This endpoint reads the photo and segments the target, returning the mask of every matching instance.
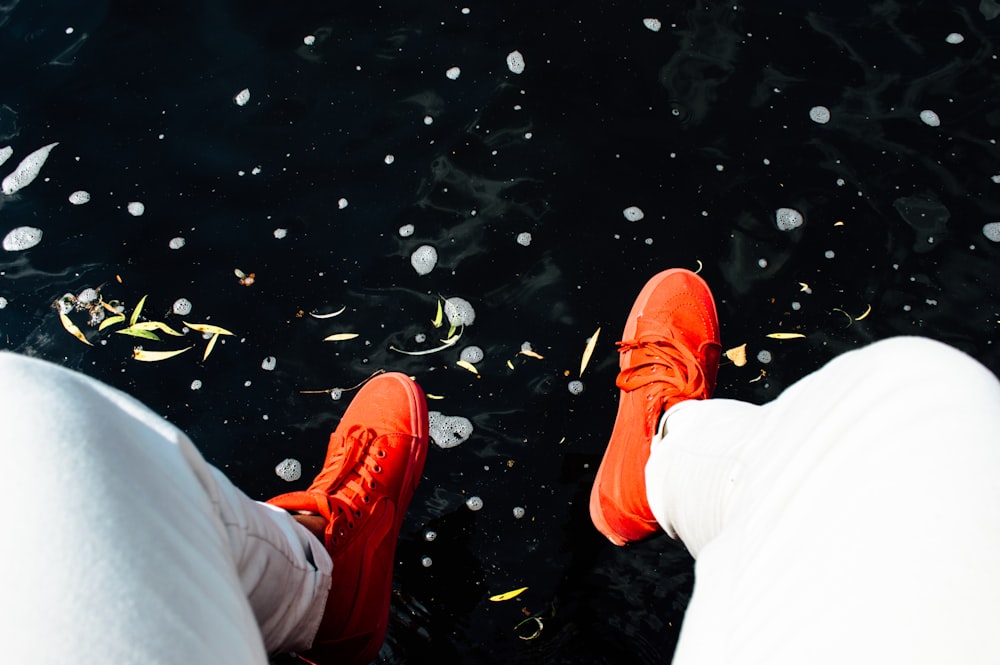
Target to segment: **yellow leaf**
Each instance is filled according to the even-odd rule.
[[[703,268],[703,264],[701,260],[696,259],[698,266],[697,270],[693,273],[697,274],[701,272]]]
[[[738,367],[741,367],[747,364],[746,349],[747,344],[744,344],[730,349],[725,352],[726,357]]]
[[[209,355],[212,351],[221,333],[214,333],[210,339],[207,345],[203,355],[203,361],[206,360]]]
[[[509,368],[509,369],[514,370],[515,368],[513,364],[510,360],[507,360],[506,363]]]
[[[173,357],[190,350],[194,346],[190,346],[182,349],[170,351],[147,351],[135,346],[133,353],[133,358],[138,361],[151,362],[161,361]]]
[[[806,335],[799,333],[785,333],[779,332],[777,333],[771,333],[766,336],[769,338],[783,340],[802,338]]]
[[[432,322],[432,325],[436,328],[440,328],[443,324],[443,315],[442,302],[440,297],[437,302],[437,309],[435,317]]]
[[[115,316],[108,317],[101,322],[98,329],[101,331],[110,326],[118,323],[124,321],[125,317],[120,314],[113,315]]]
[[[323,314],[319,314],[314,312],[310,312],[310,316],[318,319],[322,319],[331,318],[339,315],[343,313],[346,309],[346,305],[340,309],[334,312]]]
[[[344,341],[348,340],[353,339],[360,335],[357,333],[337,333],[325,337],[323,341]]]
[[[526,586],[511,591],[489,597],[489,601],[498,602],[509,600],[516,597],[529,588]]]
[[[591,357],[596,345],[601,328],[599,327],[589,339],[582,356],[579,375],[582,377],[582,375]]]
[[[243,271],[238,268],[237,268],[235,269],[234,270],[234,274],[237,278],[241,279],[245,279],[247,276]]]
[[[858,321],[865,319],[872,311],[872,306],[869,304],[867,308],[864,313],[854,318]]]
[[[157,321],[148,321],[136,323],[129,327],[133,329],[150,331],[159,330],[173,336],[183,336],[183,334],[173,329],[165,323]]]
[[[145,294],[136,306],[130,318],[130,326],[134,325],[137,321],[147,296]]]
[[[156,334],[151,331],[139,328],[136,326],[128,326],[130,327],[114,331],[116,334],[120,334],[133,336],[156,341],[161,340]]]
[[[479,374],[478,370],[475,365],[467,361],[462,360],[458,360],[456,364],[461,367],[475,374]]]
[[[799,282],[800,290],[800,292],[806,292],[810,291],[810,287],[807,283],[801,282]]]
[[[90,346],[94,345],[90,342],[89,342],[84,334],[69,318],[66,314],[60,312],[59,314],[61,323],[66,330],[80,341]]]
[[[196,331],[209,334],[218,335],[235,335],[232,332],[217,326],[209,324],[193,324],[185,321],[184,325]]]
[[[440,400],[445,398],[443,396],[434,394],[426,393],[425,396],[427,399]]]
[[[543,359],[543,356],[531,350],[521,350],[517,353],[536,359]]]

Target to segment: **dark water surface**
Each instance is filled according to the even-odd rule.
[[[0,201],[0,234],[23,225],[44,230],[39,246],[0,255],[0,330],[7,348],[57,361],[131,392],[189,433],[207,457],[256,499],[308,485],[346,401],[299,391],[352,387],[378,369],[407,371],[435,396],[430,408],[471,420],[476,432],[458,448],[432,449],[399,546],[393,619],[382,655],[387,662],[538,663],[653,663],[669,661],[693,578],[688,554],[665,537],[623,550],[604,542],[588,523],[587,496],[616,412],[616,341],[633,298],[649,276],[669,266],[701,267],[718,300],[725,349],[747,343],[749,365],[722,367],[718,395],[761,403],[844,350],[896,334],[919,334],[950,342],[998,370],[997,246],[982,229],[1000,218],[1000,97],[996,2],[642,2],[620,8],[603,3],[423,3],[8,1],[0,5],[0,56],[6,75],[0,94],[0,145],[15,149],[0,176],[37,148],[59,141],[34,183]],[[64,293],[102,285],[102,296],[132,307],[147,293],[144,316],[180,327],[183,320],[214,323],[235,332],[202,361],[204,339],[153,342],[88,328],[81,312],[71,315],[96,345],[89,348],[64,331],[51,304]],[[431,348],[447,331],[432,327],[438,295],[468,299],[477,315],[457,345],[436,354],[406,357],[388,348]],[[602,329],[580,396],[569,393],[587,339]],[[168,361],[141,364],[130,357],[136,342],[151,350],[197,347]],[[440,260],[430,275],[418,276],[408,258],[423,243],[436,247]],[[454,364],[467,343],[485,350],[479,377]],[[305,478],[290,486],[273,471],[287,456],[302,460]],[[803,213],[801,228],[779,231],[774,212],[784,206]],[[488,595],[529,586],[517,600],[491,604]],[[525,57],[524,73],[509,71],[505,56],[516,49]],[[831,122],[818,125],[808,114],[818,104],[830,109]],[[194,302],[187,318],[169,313],[181,296]],[[535,622],[514,628],[528,616],[541,616],[545,630],[529,641]],[[359,332],[353,341],[323,342],[335,332]],[[76,189],[92,194],[85,206],[67,202]],[[801,332],[806,338],[780,342],[766,334]],[[516,355],[526,340],[544,359]],[[923,109],[938,113],[939,127],[921,121]],[[252,286],[241,285],[233,270],[255,274]],[[125,211],[130,200],[146,205],[139,218]],[[474,494],[485,503],[477,513],[464,504]],[[622,214],[631,205],[644,211],[638,222]],[[309,317],[347,306],[336,319]],[[244,107],[233,100],[246,87],[252,96]],[[663,24],[657,33],[643,25],[653,16]]]

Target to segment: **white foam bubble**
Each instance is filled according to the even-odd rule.
[[[993,222],[983,225],[982,232],[986,238],[994,242],[1000,242],[1000,222]]]
[[[23,226],[12,229],[3,239],[2,244],[3,249],[7,251],[20,251],[32,248],[40,243],[43,235],[42,230],[34,227],[26,226]]]
[[[87,203],[91,200],[91,196],[88,192],[81,190],[75,191],[69,195],[68,199],[71,204],[76,205],[82,205]]]
[[[77,302],[84,305],[88,305],[98,300],[99,295],[96,289],[89,287],[81,291],[77,296]]]
[[[13,154],[13,148],[9,146],[4,146],[6,147],[0,148],[0,165],[6,162]]]
[[[51,151],[59,142],[54,142],[36,150],[23,159],[12,173],[5,177],[0,185],[4,194],[11,195],[34,181],[48,157]]]
[[[790,231],[801,226],[804,221],[803,215],[795,209],[782,207],[776,211],[776,224],[778,229],[784,231]]]
[[[523,246],[530,246],[532,239],[532,235],[527,232],[523,232],[518,234],[516,241],[519,244]]]
[[[395,160],[395,156],[392,154],[386,154],[384,158],[384,163],[388,165],[389,165],[393,164]]]
[[[428,413],[429,427],[429,436],[436,445],[442,448],[449,448],[457,446],[469,439],[474,430],[472,424],[467,418],[460,416],[448,416],[438,411],[432,411]]]
[[[273,232],[274,237],[277,239],[282,239],[286,238],[288,233],[288,229],[284,228],[276,228]]]
[[[427,530],[424,535],[424,539],[428,542],[434,541],[437,537],[437,533],[432,530]]]
[[[0,297],[0,309],[2,309],[6,308],[9,303],[9,301],[4,297]]]
[[[142,202],[134,201],[127,204],[127,210],[131,215],[136,216],[140,216],[144,214],[145,208],[144,204]]]
[[[437,250],[433,246],[427,245],[422,245],[415,250],[411,255],[410,260],[412,266],[418,275],[425,275],[430,273],[436,265],[438,258]]]
[[[515,506],[512,512],[515,519],[520,519],[524,517],[526,513],[525,509],[520,506]]]
[[[264,358],[261,364],[262,369],[266,371],[273,371],[276,366],[276,358],[273,356],[269,356]]]
[[[193,390],[197,390],[201,389],[203,384],[201,380],[195,380],[191,382],[190,389]]]
[[[920,119],[926,124],[933,127],[940,126],[941,122],[937,113],[931,110],[922,110],[919,115]]]
[[[471,496],[466,500],[466,505],[470,510],[474,511],[478,511],[482,509],[484,504],[482,499],[478,496]]]
[[[458,297],[453,297],[445,300],[443,309],[450,325],[455,327],[472,325],[475,320],[475,311],[471,304],[465,299]]]
[[[757,353],[757,360],[763,364],[767,364],[771,362],[773,358],[771,352],[766,350],[762,350]]]
[[[457,80],[461,74],[461,70],[458,66],[453,66],[446,71],[446,77],[452,80]]]
[[[413,235],[415,228],[413,224],[406,224],[399,228],[398,232],[401,237],[408,237]]]
[[[574,395],[578,395],[582,393],[584,389],[584,385],[582,381],[577,380],[569,381],[568,388],[569,392]]]
[[[515,74],[520,74],[524,72],[525,66],[525,62],[522,54],[518,51],[514,50],[507,55],[506,60],[507,65],[510,71]]]
[[[240,91],[234,96],[234,102],[239,106],[245,106],[249,102],[250,98],[250,90],[247,88],[245,88]]]
[[[659,32],[662,27],[662,23],[659,19],[655,18],[644,18],[642,21],[643,25],[648,29],[654,32]]]
[[[186,240],[182,237],[176,237],[169,240],[168,246],[170,249],[177,250],[185,246]]]
[[[819,124],[825,124],[829,122],[831,118],[830,110],[824,106],[813,106],[808,113],[811,120]]]
[[[429,115],[425,115],[423,119],[423,121],[425,125],[432,125],[434,120],[433,117]]]
[[[956,32],[952,32],[946,36],[945,41],[950,44],[956,45],[964,42],[965,37],[961,34]]]
[[[430,568],[433,564],[433,559],[429,556],[423,556],[421,559],[421,565],[426,568]]]
[[[463,361],[474,364],[482,361],[484,357],[483,348],[473,345],[463,348],[460,354],[460,359]]]
[[[301,464],[297,459],[291,458],[287,458],[278,464],[275,468],[275,472],[279,477],[288,482],[293,482],[300,479],[302,470]]]
[[[303,38],[303,43],[308,46],[314,45],[316,41],[316,37],[311,34],[307,35]]]
[[[185,316],[191,313],[193,307],[192,302],[185,298],[179,298],[173,303],[172,312],[180,316]]]
[[[338,208],[341,209],[345,209],[348,205],[348,200],[345,198],[342,198],[338,199]]]
[[[631,222],[635,222],[644,219],[644,213],[642,209],[636,206],[629,206],[623,210],[623,215],[625,219]]]

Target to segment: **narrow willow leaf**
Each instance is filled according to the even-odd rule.
[[[452,325],[449,329],[448,335],[445,337],[450,338],[454,336],[457,329],[456,326]]]
[[[416,356],[427,355],[441,351],[451,347],[461,338],[464,328],[461,328],[457,334],[443,341],[441,346],[420,351],[408,351],[397,348],[393,346],[388,347],[390,350],[407,355]]]
[[[125,320],[124,315],[117,314],[103,320],[100,324],[98,329],[101,331],[110,326],[121,322]]]
[[[799,333],[783,333],[779,332],[777,333],[771,333],[766,336],[769,338],[783,340],[802,338],[806,335]]]
[[[509,368],[509,369],[514,370],[515,368],[513,364],[510,360],[507,360],[506,363]]]
[[[444,396],[434,394],[426,393],[425,396],[427,399],[438,400],[444,399]]]
[[[360,335],[357,333],[337,333],[325,337],[323,341],[344,341],[356,338]]]
[[[339,315],[346,311],[346,305],[340,309],[334,312],[327,313],[323,314],[319,314],[315,312],[309,312],[310,316],[318,319],[322,319],[331,318]]]
[[[132,357],[136,360],[146,362],[155,362],[168,359],[190,350],[194,346],[190,346],[182,349],[170,351],[147,351],[135,346]]]
[[[526,641],[529,641],[538,638],[542,632],[544,625],[540,617],[534,616],[536,617],[530,617],[518,623],[515,627],[516,630],[529,621],[534,621],[537,625],[535,632],[529,635],[524,635],[518,634],[519,639]]]
[[[872,311],[872,306],[869,304],[865,312],[854,318],[858,321],[862,320],[868,316]]]
[[[745,343],[741,345],[730,349],[725,352],[726,357],[737,367],[741,367],[747,365],[746,347]]]
[[[238,268],[237,267],[234,271],[235,276],[240,279],[245,279],[247,276],[243,271]]]
[[[696,259],[698,266],[697,270],[693,273],[697,274],[701,272],[703,268],[703,264],[701,260]]]
[[[151,331],[138,328],[131,326],[130,327],[114,331],[117,334],[122,334],[156,341],[160,341],[160,339],[156,334]]]
[[[203,355],[203,361],[206,360],[209,355],[212,351],[221,333],[214,333],[210,339],[207,345]]]
[[[543,359],[543,356],[531,350],[520,350],[518,353],[525,356],[537,359]]]
[[[440,328],[443,324],[443,311],[441,298],[437,300],[437,309],[435,317],[432,322],[432,325],[436,328]]]
[[[183,336],[183,334],[173,329],[165,323],[157,321],[138,322],[129,327],[134,329],[151,331],[158,330],[173,336]]]
[[[135,325],[139,317],[141,311],[143,307],[147,296],[145,294],[140,300],[136,306],[130,318],[129,322],[130,326]]]
[[[218,335],[235,335],[230,331],[225,329],[211,324],[193,324],[185,321],[184,325],[196,331],[209,334]]]
[[[601,328],[599,327],[589,339],[582,356],[579,375],[582,377],[582,375],[592,355],[596,345]]]
[[[479,372],[475,365],[467,361],[462,360],[458,360],[456,363],[458,366],[469,371],[470,372],[478,375]]]
[[[88,340],[84,334],[69,318],[66,314],[60,312],[59,314],[61,323],[66,330],[80,341],[90,346],[94,345]]]
[[[498,602],[509,600],[516,597],[529,588],[526,586],[511,591],[489,597],[489,601]]]

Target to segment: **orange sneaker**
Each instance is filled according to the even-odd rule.
[[[267,501],[286,510],[317,513],[326,518],[325,545],[333,560],[332,583],[325,613],[311,649],[299,656],[309,663],[366,664],[376,657],[382,645],[388,622],[395,549],[406,510],[421,477],[428,445],[428,413],[423,390],[409,378],[401,373],[386,373],[373,378],[360,389],[331,436],[323,469],[307,490],[282,494]]]
[[[671,269],[659,273],[649,280],[638,296],[630,312],[619,347],[621,368],[615,384],[621,389],[619,406],[613,431],[593,485],[590,502],[590,514],[596,528],[618,546],[640,540],[656,532],[659,527],[648,506],[644,469],[649,456],[652,437],[663,412],[674,404],[684,400],[709,398],[714,391],[721,350],[717,313],[713,297],[705,281],[687,269]]]

